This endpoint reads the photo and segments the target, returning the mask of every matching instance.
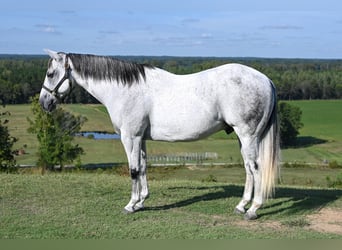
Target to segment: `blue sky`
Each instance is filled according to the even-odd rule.
[[[196,0],[98,0],[87,1],[83,0],[60,0],[56,1],[46,0],[0,0],[0,54],[42,54],[44,47],[59,51],[111,55],[145,55],[198,56],[247,57],[322,58],[342,58],[342,1],[336,0],[315,1],[311,0],[210,0],[206,1]]]

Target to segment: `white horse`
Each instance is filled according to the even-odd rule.
[[[104,105],[107,109],[116,133],[121,134],[121,140],[127,155],[132,183],[131,199],[124,209],[128,214],[143,209],[145,200],[149,195],[146,174],[146,140],[173,141],[191,141],[204,138],[220,130],[230,133],[234,130],[239,139],[246,172],[246,181],[242,199],[236,207],[235,212],[245,214],[245,219],[257,219],[256,211],[273,192],[278,165],[279,140],[276,107],[276,94],[274,85],[265,75],[251,68],[238,64],[228,64],[194,74],[184,75],[176,75],[149,65],[126,62],[107,57],[90,55],[58,53],[50,50],[45,50],[51,56],[40,96],[40,103],[45,110],[50,111],[54,109],[56,105],[71,89],[71,80],[75,81]],[[254,190],[254,195],[252,204],[246,213],[245,206],[251,201]]]

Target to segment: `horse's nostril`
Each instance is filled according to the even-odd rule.
[[[52,111],[55,107],[55,103],[53,99],[49,101],[47,109],[48,111]]]

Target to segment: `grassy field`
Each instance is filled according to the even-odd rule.
[[[299,141],[301,146],[294,148],[282,149],[282,162],[310,163],[321,164],[324,162],[331,162],[335,161],[342,166],[342,130],[340,129],[342,122],[342,100],[332,100],[316,101],[291,101],[290,104],[300,107],[303,113],[302,118],[304,126],[300,131]],[[168,154],[184,152],[218,152],[218,158],[215,162],[236,163],[242,163],[238,143],[233,134],[227,138],[224,132],[220,132],[204,140],[188,143],[176,143],[154,142],[149,141],[147,145],[148,154]],[[27,133],[28,122],[25,120],[30,114],[30,109],[29,105],[10,105],[5,108],[12,113],[9,126],[12,134],[20,139],[15,146],[19,148],[26,145],[26,154],[17,158],[18,164],[34,164],[36,161],[35,153],[37,144],[35,136]],[[76,142],[80,144],[85,150],[86,154],[82,156],[82,163],[87,164],[110,163],[119,162],[127,162],[121,143],[117,140],[99,140],[95,141],[87,138],[77,138]],[[82,129],[84,131],[102,131],[113,132],[112,125],[104,107],[100,105],[64,105],[65,109],[77,114],[85,115],[88,119]]]
[[[334,189],[306,188],[291,186],[282,186],[277,189],[275,198],[269,201],[259,212],[260,218],[256,221],[250,222],[244,221],[242,216],[233,214],[233,209],[238,202],[243,190],[243,186],[231,183],[215,182],[207,182],[172,179],[164,180],[150,180],[151,197],[146,201],[146,210],[128,216],[121,212],[130,195],[130,179],[115,174],[103,172],[92,174],[80,173],[36,175],[37,174],[13,175],[0,174],[0,210],[0,239],[235,239],[240,238],[271,239],[287,239],[342,238],[342,232],[326,232],[315,229],[316,222],[311,216],[316,215],[319,209],[328,207],[335,210],[342,205],[342,191]],[[340,226],[340,217],[329,223],[329,227]]]
[[[283,150],[282,149],[283,161],[289,161],[318,163],[326,161],[335,161],[342,165],[342,132],[341,128],[342,122],[342,100],[317,100],[313,101],[291,101],[290,104],[298,106],[302,111],[302,121],[304,126],[300,131],[299,139],[301,143],[301,147]]]
[[[277,188],[275,198],[268,201],[259,213],[260,217],[257,221],[247,222],[240,216],[232,213],[242,194],[245,177],[244,169],[240,166],[227,166],[201,166],[149,167],[148,174],[151,196],[146,202],[146,210],[128,216],[121,213],[130,196],[130,180],[126,166],[112,170],[98,170],[67,173],[49,173],[42,176],[35,168],[26,170],[24,174],[0,174],[0,239],[239,239],[251,238],[258,239],[313,239],[342,238],[342,189],[328,188],[327,176],[332,180],[342,175],[341,168],[334,169],[316,165],[301,167],[294,165],[282,169],[281,182]],[[301,147],[282,149],[283,161],[289,162],[321,164],[324,160],[342,163],[342,133],[340,129],[342,122],[342,100],[340,101],[308,101],[290,102],[302,108],[304,125],[299,138]],[[188,152],[218,152],[217,162],[242,163],[237,140],[232,135],[228,139],[224,133],[218,133],[205,140],[187,143],[148,142],[148,154]],[[11,133],[20,139],[16,144],[16,148],[25,147],[26,155],[16,157],[19,164],[34,164],[37,143],[34,135],[28,134],[26,117],[30,115],[29,105],[14,105],[5,107],[12,113],[9,125]],[[84,148],[86,153],[82,158],[82,164],[115,163],[126,163],[126,158],[119,140],[95,140],[84,138],[76,138],[76,142]],[[103,107],[99,105],[65,105],[65,109],[88,117],[88,122],[83,126],[83,131],[113,131],[109,118]]]

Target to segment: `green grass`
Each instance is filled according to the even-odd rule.
[[[324,162],[330,162],[335,161],[342,166],[342,131],[340,127],[342,123],[342,100],[325,100],[323,101],[316,100],[312,101],[291,101],[288,103],[300,107],[303,113],[302,118],[304,126],[300,131],[299,140],[302,146],[295,148],[282,149],[282,162],[310,163],[321,164]],[[178,143],[155,142],[149,141],[147,144],[148,154],[161,154],[185,152],[217,152],[219,157],[217,162],[238,163],[242,162],[238,144],[234,134],[227,137],[224,132],[220,132],[204,140],[194,142]],[[37,143],[35,136],[27,133],[28,122],[26,121],[26,117],[30,116],[30,109],[29,105],[10,105],[5,108],[12,112],[9,125],[11,134],[19,138],[15,146],[19,148],[25,145],[27,154],[16,158],[19,164],[35,164]],[[87,164],[122,162],[127,162],[122,146],[120,141],[115,140],[111,141],[99,140],[95,141],[90,139],[82,138],[77,138],[75,143],[79,143],[84,149],[86,153],[82,158],[82,163]],[[82,128],[83,131],[102,131],[113,132],[113,128],[108,115],[104,107],[100,105],[87,105],[75,104],[73,105],[64,105],[65,109],[77,114],[85,115],[88,119]]]
[[[304,126],[300,131],[300,136],[312,136],[317,138],[330,141],[342,141],[342,132],[341,128],[342,120],[342,100],[317,100],[313,101],[291,101],[287,103],[297,106],[301,109],[303,114],[302,119]]]
[[[328,189],[327,176],[332,183],[342,172],[340,168],[332,169],[324,167],[312,166],[303,167],[299,164],[292,167],[282,169],[281,182],[276,191],[276,197],[259,210],[260,220],[250,223],[244,222],[242,217],[231,213],[242,195],[245,172],[242,166],[207,166],[149,167],[148,174],[151,196],[146,202],[146,210],[129,216],[122,214],[122,209],[129,200],[131,185],[126,166],[112,170],[100,170],[59,174],[49,173],[43,176],[36,174],[36,169],[25,170],[25,174],[0,174],[0,239],[188,239],[211,239],[280,238],[285,239],[342,238],[341,235],[322,233],[310,230],[308,216],[323,207],[341,208],[342,204],[342,189]],[[337,101],[302,101],[290,102],[302,109],[304,126],[300,132],[301,147],[282,149],[283,161],[289,162],[322,164],[322,160],[342,162],[342,133],[339,128],[342,123],[342,100]],[[232,135],[228,139],[224,133],[218,133],[205,140],[187,143],[148,142],[148,154],[155,154],[189,152],[217,152],[219,156],[218,162],[235,163],[242,163],[237,140]],[[10,105],[5,108],[12,113],[9,126],[11,134],[19,138],[15,148],[25,147],[27,154],[16,157],[19,164],[35,164],[37,143],[35,136],[27,133],[28,124],[25,118],[30,115],[29,105]],[[82,156],[82,164],[89,164],[127,162],[121,143],[116,140],[93,140],[85,138],[76,138],[76,142],[84,148],[86,154]],[[100,105],[64,105],[68,111],[87,116],[89,121],[83,127],[83,131],[114,131],[104,107]]]
[[[43,176],[34,174],[16,175],[0,174],[0,209],[0,239],[210,239],[265,238],[286,239],[341,238],[341,235],[322,233],[311,230],[304,217],[325,206],[342,206],[341,190],[313,188],[304,188],[282,186],[277,189],[276,197],[268,202],[259,212],[260,218],[257,222],[244,222],[242,216],[233,214],[233,209],[238,202],[243,190],[243,185],[221,182],[203,182],[192,180],[150,180],[151,197],[146,201],[146,210],[130,215],[123,214],[122,209],[128,201],[130,194],[130,183],[129,178],[103,172],[91,174],[82,173],[48,174]],[[275,223],[280,226],[271,227]]]
[[[342,100],[317,100],[313,101],[293,101],[287,102],[298,107],[302,110],[302,121],[304,125],[300,131],[299,140],[303,142],[301,147],[282,150],[283,161],[292,162],[298,162],[317,163],[337,161],[342,166],[342,132],[341,128],[342,120]]]

